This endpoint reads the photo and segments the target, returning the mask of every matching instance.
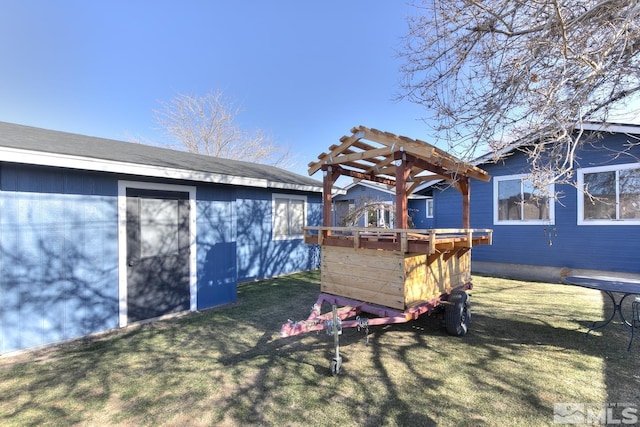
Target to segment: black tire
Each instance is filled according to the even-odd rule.
[[[470,301],[467,293],[462,290],[454,290],[450,295],[445,306],[445,324],[448,333],[455,336],[462,336],[466,334],[468,330],[471,318]]]

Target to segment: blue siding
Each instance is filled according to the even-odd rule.
[[[433,190],[434,206],[434,228],[461,228],[463,224],[462,221],[462,198],[459,192],[446,184],[444,184]],[[472,182],[471,194],[474,195],[476,182]],[[474,204],[472,199],[471,207],[472,209],[472,227],[474,226],[473,221]]]
[[[346,194],[340,195],[336,195],[332,200],[339,201],[350,200],[357,201],[360,199],[370,199],[384,201],[395,202],[395,195],[382,191],[372,188],[360,185],[358,185],[351,188]]]
[[[415,228],[420,229],[429,229],[434,228],[435,221],[434,218],[427,218],[426,203],[426,199],[410,199],[408,202],[409,215],[413,224]]]
[[[318,249],[304,243],[303,239],[273,240],[272,233],[272,191],[257,189],[242,188],[238,189],[236,203],[238,281],[245,281],[270,277],[317,268],[319,264],[317,253]],[[321,225],[321,195],[307,195],[307,225]],[[274,191],[280,194],[302,194],[284,191]]]
[[[493,246],[479,246],[473,249],[473,260],[539,266],[561,267],[639,273],[638,253],[640,253],[640,225],[611,225],[607,226],[577,225],[577,189],[568,185],[557,185],[555,190],[560,193],[560,201],[555,203],[555,225],[493,225],[493,180],[490,182],[471,181],[471,226],[475,228],[490,228],[494,229]],[[594,146],[588,146],[578,153],[576,168],[628,163],[633,163],[640,155],[640,149],[634,146],[635,156],[615,156],[615,152],[629,139],[623,135],[606,135],[603,140],[597,141]],[[434,192],[437,227],[460,226],[461,200],[457,191],[451,187],[441,192]],[[492,177],[525,173],[528,167],[525,155],[516,152],[502,164],[481,165]]]
[[[118,312],[117,231],[117,181],[95,175],[41,168],[8,165],[2,164],[0,171],[0,294],[0,352],[36,346],[117,327]]]
[[[70,170],[1,163],[0,172],[0,353],[48,344],[118,327],[118,176]],[[272,193],[307,195],[307,225],[322,225],[322,199],[321,194],[215,185],[199,185],[196,190],[197,246],[197,308],[201,309],[236,301],[238,281],[265,278],[319,267],[319,247],[304,244],[302,239],[272,240]]]
[[[197,302],[198,310],[235,301],[237,297],[237,276],[235,231],[234,198],[235,190],[229,187],[221,186],[201,187],[197,189],[197,252],[198,289]]]

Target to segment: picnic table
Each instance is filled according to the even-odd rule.
[[[604,327],[612,321],[617,312],[623,324],[627,327],[632,328],[632,324],[625,317],[622,310],[622,305],[625,299],[630,295],[640,295],[640,281],[637,280],[608,277],[568,276],[561,279],[565,284],[574,285],[601,291],[609,297],[613,306],[613,310],[610,317],[596,326],[598,322],[594,322],[586,333],[587,336],[591,331]],[[622,295],[617,301],[614,294],[620,294]]]

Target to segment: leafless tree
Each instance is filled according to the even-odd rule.
[[[533,173],[539,183],[562,182],[571,178],[575,150],[586,141],[586,132],[580,132],[583,122],[608,120],[614,110],[623,108],[640,90],[640,4],[637,0],[425,0],[416,5],[416,15],[408,19],[409,29],[401,54],[404,60],[403,70],[402,96],[427,107],[426,121],[435,123],[434,129],[449,141],[460,155],[492,150],[496,156],[512,141],[539,141],[527,150]]]
[[[176,96],[169,102],[162,102],[162,109],[154,111],[155,120],[168,137],[177,142],[175,149],[180,147],[190,152],[225,158],[268,164],[283,167],[291,166],[290,149],[274,143],[269,135],[261,130],[250,133],[241,129],[236,123],[236,118],[241,111],[219,90],[202,96],[197,96],[182,94]]]
[[[366,196],[360,196],[355,202],[352,208],[341,217],[340,221],[343,226],[352,227],[357,226],[361,219],[364,218],[365,226],[378,226],[377,216],[378,212],[388,212],[390,216],[396,207],[392,204],[381,200],[377,198]]]
[[[395,213],[395,203],[390,203],[379,198],[368,196],[360,196],[354,202],[347,212],[342,212],[339,218],[341,226],[352,227],[356,227],[363,218],[364,220],[364,225],[371,227],[390,227],[393,222],[393,217]],[[409,228],[415,228],[411,216],[415,213],[415,209],[409,209]],[[388,216],[387,220],[380,221],[379,214]]]

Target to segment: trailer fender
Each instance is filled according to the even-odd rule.
[[[458,289],[451,292],[445,305],[445,324],[448,333],[455,336],[462,336],[466,334],[468,330],[471,318],[470,303],[468,294],[464,290]]]

